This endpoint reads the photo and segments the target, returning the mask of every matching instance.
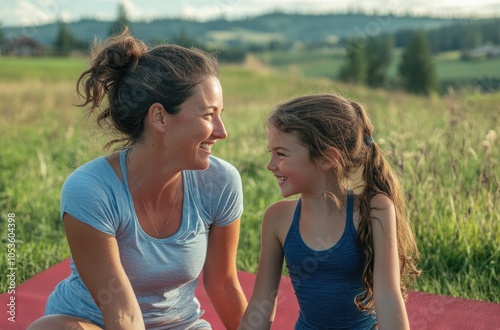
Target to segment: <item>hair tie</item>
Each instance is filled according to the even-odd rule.
[[[371,144],[375,143],[375,141],[373,137],[371,135],[370,137],[364,138],[364,143],[367,145],[373,145]]]

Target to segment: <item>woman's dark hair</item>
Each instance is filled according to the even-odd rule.
[[[208,77],[213,76],[217,77],[219,72],[217,61],[214,56],[198,49],[189,49],[173,44],[161,44],[149,50],[146,44],[130,35],[126,28],[120,35],[110,37],[101,43],[96,40],[92,48],[92,62],[90,68],[81,74],[77,83],[77,93],[85,100],[78,106],[85,106],[90,104],[89,114],[96,114],[99,127],[105,122],[120,136],[106,144],[106,148],[115,143],[121,143],[123,147],[128,147],[139,140],[144,129],[144,120],[150,106],[154,103],[161,103],[168,113],[175,114],[180,111],[180,105],[193,94],[197,85]]]

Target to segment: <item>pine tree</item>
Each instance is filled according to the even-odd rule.
[[[56,55],[65,56],[69,55],[72,49],[77,46],[76,40],[72,33],[67,26],[67,24],[62,21],[59,21],[59,27],[58,34],[53,44],[54,52]]]
[[[366,77],[366,82],[369,87],[384,87],[387,82],[387,73],[392,57],[393,43],[391,38],[379,36],[379,37],[372,38],[365,49],[366,70],[367,68]]]
[[[340,79],[346,82],[358,84],[365,82],[366,74],[366,63],[364,57],[364,53],[363,48],[359,47],[354,40],[349,40],[346,45],[346,61],[340,69],[339,74]]]
[[[112,24],[109,31],[109,35],[113,35],[120,34],[125,28],[129,28],[130,31],[130,24],[125,7],[121,2],[118,6],[118,13],[117,18]]]
[[[425,34],[422,32],[418,32],[413,35],[405,49],[402,56],[402,60],[399,66],[399,73],[403,86],[410,92],[417,94],[429,95],[433,92],[438,90],[438,81],[436,72],[432,57]]]
[[[0,24],[0,51],[2,47],[5,39],[3,30],[1,21]]]

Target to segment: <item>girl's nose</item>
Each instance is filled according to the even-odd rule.
[[[272,156],[266,166],[267,170],[272,171],[276,168],[274,164],[273,158]]]

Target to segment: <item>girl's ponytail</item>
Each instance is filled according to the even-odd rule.
[[[358,244],[365,254],[365,263],[362,278],[366,291],[356,297],[355,302],[359,309],[364,310],[372,309],[374,305],[373,298],[373,275],[374,261],[372,221],[378,220],[370,217],[372,207],[369,202],[376,194],[383,194],[390,198],[394,206],[396,213],[397,239],[398,252],[400,263],[401,282],[400,286],[403,298],[407,299],[407,286],[411,279],[419,275],[416,265],[419,255],[410,223],[406,213],[405,201],[400,182],[397,176],[372,136],[373,128],[363,108],[355,102],[350,102],[362,120],[361,134],[362,142],[360,147],[364,150],[363,179],[365,185],[360,197],[360,222],[358,230]]]

